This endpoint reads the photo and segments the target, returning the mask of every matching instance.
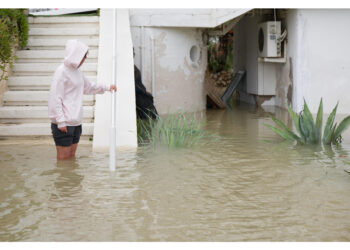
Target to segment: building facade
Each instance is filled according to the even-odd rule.
[[[188,111],[196,111],[205,109],[206,103],[204,85],[205,72],[207,68],[207,42],[208,36],[214,29],[222,29],[223,25],[234,23],[233,29],[235,38],[234,51],[235,69],[246,69],[246,79],[244,85],[240,87],[241,99],[246,102],[255,103],[264,106],[276,106],[284,108],[289,104],[296,111],[301,111],[303,106],[304,98],[308,103],[312,112],[316,113],[320,98],[323,98],[325,112],[329,113],[339,100],[338,113],[349,113],[350,107],[350,99],[345,96],[349,87],[350,63],[348,59],[350,36],[345,30],[350,23],[350,10],[333,9],[327,10],[314,9],[262,10],[257,9],[251,10],[226,9],[219,13],[215,10],[169,10],[149,9],[147,10],[130,10],[130,20],[133,43],[135,51],[135,63],[141,70],[144,83],[149,92],[153,93],[157,109],[162,114],[180,109]],[[266,62],[259,60],[258,47],[258,32],[259,26],[262,22],[278,20],[281,24],[281,32],[287,31],[283,54],[284,62]],[[207,20],[217,20],[226,15],[226,19],[211,23]]]

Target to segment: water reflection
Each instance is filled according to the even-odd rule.
[[[73,197],[74,195],[78,195],[82,188],[81,183],[83,179],[83,175],[76,173],[79,166],[78,160],[76,158],[62,161],[57,161],[54,169],[45,172],[41,175],[48,175],[55,176],[54,185],[55,189],[52,195],[52,199],[58,199],[61,197]]]

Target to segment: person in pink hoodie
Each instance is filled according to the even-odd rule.
[[[83,74],[80,69],[86,58],[88,53],[88,46],[77,40],[68,40],[66,44],[66,54],[63,63],[56,69],[50,89],[48,105],[49,116],[51,120],[51,129],[57,152],[57,159],[68,159],[75,156],[75,154],[82,131],[83,105],[83,94],[101,94],[107,91],[117,91],[116,85],[103,85],[91,82]]]

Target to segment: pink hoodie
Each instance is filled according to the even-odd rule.
[[[83,94],[92,94],[103,93],[109,90],[110,86],[108,85],[101,85],[91,82],[86,78],[78,67],[88,50],[88,46],[77,40],[68,40],[66,44],[66,55],[64,61],[56,70],[54,74],[53,81],[51,85],[48,104],[49,116],[52,122],[58,125],[58,128],[69,126],[77,126],[82,123],[83,111]]]

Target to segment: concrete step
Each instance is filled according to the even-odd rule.
[[[32,26],[29,30],[29,36],[91,36],[98,35],[99,33],[99,29],[97,28],[83,28],[79,27],[75,28],[32,28]]]
[[[78,39],[87,45],[90,49],[97,48],[99,43],[99,38],[98,36],[88,37],[76,37],[72,36],[68,38],[53,37],[49,38],[43,38],[29,37],[27,47],[33,50],[37,49],[38,50],[61,50],[65,48],[66,43],[68,39]]]
[[[88,45],[90,50],[88,58],[82,67],[84,74],[93,81],[96,81],[99,37],[99,16],[81,16],[67,17],[61,16],[59,17],[29,17],[29,36],[27,50],[17,51],[17,59],[12,70],[13,74],[9,77],[8,86],[10,90],[4,93],[4,102],[5,106],[0,107],[0,136],[4,137],[9,136],[51,136],[50,121],[48,117],[48,111],[47,102],[49,90],[54,72],[63,60],[65,55],[64,48],[68,39],[78,39]],[[83,101],[84,105],[83,110],[83,135],[93,135],[93,127],[94,107],[89,105],[94,105],[94,96],[90,95],[85,95]]]
[[[60,23],[69,24],[76,24],[78,23],[83,24],[90,23],[90,24],[99,22],[99,16],[50,16],[52,17],[49,16],[45,17],[28,17],[28,22],[32,27],[32,24],[56,24]]]
[[[30,27],[33,28],[47,28],[51,29],[60,28],[95,28],[99,29],[99,22],[94,22],[96,23],[36,23],[30,24]]]
[[[51,136],[51,126],[50,122],[47,122],[43,123],[34,123],[12,124],[0,124],[0,136],[4,137],[11,136]],[[83,123],[82,126],[82,135],[93,135],[93,128],[94,124],[92,123]]]
[[[13,66],[12,71],[14,76],[20,76],[29,75],[33,76],[38,75],[53,75],[54,72],[60,64],[61,63],[15,63]],[[84,63],[81,68],[82,72],[83,72],[90,75],[96,75],[97,67],[97,63]]]
[[[97,16],[80,16],[72,17],[64,16],[52,17],[49,16],[45,17],[28,17],[28,20],[30,28],[48,28],[52,29],[57,28],[99,28],[99,17]]]
[[[49,122],[48,111],[48,106],[4,106],[0,108],[0,123],[17,124],[22,123],[26,123]],[[94,106],[83,106],[83,122],[93,122],[93,118]]]
[[[44,106],[48,104],[49,91],[6,91],[3,96],[4,106]],[[94,95],[84,95],[83,98],[83,105],[94,105]]]
[[[17,58],[16,62],[18,63],[43,62],[62,62],[65,56],[65,51],[63,50],[18,50],[16,53]],[[90,62],[95,62],[97,63],[98,54],[98,50],[96,49],[92,49],[90,50],[89,51],[88,56],[85,62],[87,63]]]
[[[12,90],[49,90],[51,85],[52,79],[53,76],[10,76],[7,84],[9,89]],[[95,82],[96,82],[96,76],[90,76],[92,77],[87,77],[90,81]]]

